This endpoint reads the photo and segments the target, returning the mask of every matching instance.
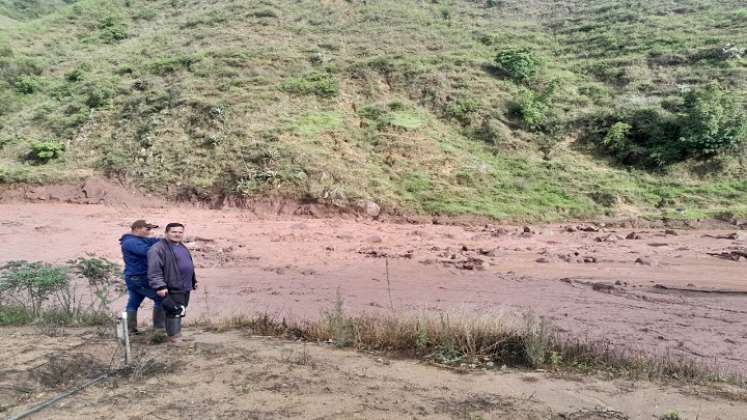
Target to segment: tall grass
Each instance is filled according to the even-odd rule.
[[[361,315],[349,316],[344,312],[342,300],[338,297],[336,303],[319,320],[291,323],[263,314],[255,316],[238,316],[219,320],[199,319],[194,325],[217,331],[242,330],[254,334],[284,337],[331,344],[339,348],[351,348],[361,351],[374,351],[416,358],[440,365],[465,368],[539,368],[561,372],[595,373],[649,380],[673,380],[696,383],[721,382],[745,386],[747,382],[743,376],[698,363],[694,360],[667,354],[663,355],[647,354],[611,346],[607,343],[561,337],[549,322],[531,313],[521,316],[506,314],[423,314],[388,313],[381,315]]]

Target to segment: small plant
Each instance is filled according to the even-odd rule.
[[[31,150],[27,155],[27,160],[40,164],[44,164],[61,156],[65,148],[64,143],[57,140],[49,140],[45,141],[37,141],[30,143]]]
[[[487,0],[486,3],[486,7],[491,8],[497,7],[499,5],[499,1],[497,0]]]
[[[334,340],[334,344],[338,347],[345,347],[350,345],[353,343],[352,336],[350,329],[350,323],[344,312],[344,302],[339,287],[337,287],[335,303],[333,309],[325,314],[326,321],[333,334]]]
[[[546,359],[550,353],[552,342],[551,328],[549,322],[543,318],[537,318],[534,314],[530,313],[525,315],[526,330],[524,338],[524,343],[527,360],[532,367],[540,367],[545,363]]]
[[[125,290],[121,275],[121,267],[117,264],[104,258],[89,255],[67,262],[69,263],[73,273],[86,280],[89,287],[93,293],[97,300],[97,310],[106,310],[112,301],[111,299],[113,295],[122,294]]]
[[[532,51],[528,49],[509,49],[498,52],[495,62],[499,70],[516,82],[524,83],[534,78],[540,69],[541,61],[539,57]]]
[[[69,82],[78,82],[82,80],[83,80],[84,74],[83,70],[79,68],[76,68],[65,74],[65,79]]]
[[[314,95],[322,97],[329,98],[337,96],[339,92],[339,87],[335,76],[329,73],[314,72],[298,77],[289,78],[281,84],[281,89],[289,93],[303,95]]]
[[[43,80],[38,76],[26,74],[20,76],[16,79],[14,84],[16,89],[19,93],[26,94],[31,94],[36,92],[40,90],[43,85]]]
[[[681,418],[677,410],[671,410],[659,417],[659,420],[681,420]]]
[[[480,111],[480,105],[479,101],[472,99],[463,99],[452,103],[447,107],[446,114],[450,117],[455,119],[465,126],[470,124],[475,116]]]

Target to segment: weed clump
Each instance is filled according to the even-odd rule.
[[[339,92],[339,86],[337,80],[333,74],[322,72],[313,72],[297,77],[290,77],[281,84],[281,89],[291,94],[304,95],[314,95],[325,98],[331,98],[337,96]]]

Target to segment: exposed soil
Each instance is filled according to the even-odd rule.
[[[499,312],[533,311],[550,319],[565,335],[607,341],[613,346],[690,358],[733,371],[747,373],[747,262],[740,253],[747,251],[747,231],[724,224],[721,229],[622,226],[606,227],[581,223],[535,226],[389,224],[362,219],[317,219],[288,215],[260,219],[249,210],[210,210],[191,207],[125,208],[119,206],[9,203],[0,205],[0,261],[22,259],[61,262],[89,252],[117,260],[120,256],[117,239],[134,219],[145,218],[161,225],[173,221],[185,222],[197,265],[200,288],[194,295],[188,319],[204,316],[214,318],[240,313],[266,312],[285,318],[316,318],[333,304],[338,287],[348,312],[413,311]],[[389,264],[390,305],[386,269],[386,260]]]
[[[742,390],[726,387],[669,386],[623,380],[608,381],[599,378],[505,369],[479,371],[463,374],[407,360],[391,360],[378,356],[334,349],[330,346],[248,336],[240,332],[216,333],[187,328],[183,343],[153,345],[144,337],[137,337],[133,345],[137,356],[133,367],[58,403],[31,418],[70,419],[177,419],[181,418],[232,419],[571,419],[654,419],[674,409],[683,419],[744,419],[747,411],[747,397]],[[115,344],[88,330],[72,330],[60,337],[41,336],[30,328],[0,329],[0,349],[4,356],[0,371],[0,413],[12,415],[72,387],[68,382],[45,382],[38,378],[60,378],[64,368],[78,367],[78,383],[100,375],[111,362]],[[60,351],[67,355],[68,365],[49,366]],[[120,357],[115,357],[115,367],[119,365]],[[82,366],[79,360],[90,361]]]

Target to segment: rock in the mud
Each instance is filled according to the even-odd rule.
[[[598,237],[595,240],[598,242],[616,242],[623,239],[622,237],[616,234],[612,233],[610,233],[610,234]]]
[[[366,215],[370,217],[375,218],[379,216],[381,212],[380,206],[374,202],[370,200],[360,200],[356,202],[356,207],[362,212]]]
[[[637,264],[651,266],[655,265],[655,261],[649,258],[644,257],[640,257],[635,260],[636,265]]]
[[[366,240],[366,242],[373,243],[379,243],[383,242],[383,240],[380,236],[375,235],[368,237]]]
[[[638,233],[634,232],[630,232],[626,237],[626,239],[631,240],[637,240],[641,239],[641,237]]]
[[[589,232],[599,232],[600,230],[598,227],[590,225],[578,225],[576,229],[580,231]]]
[[[498,255],[498,248],[490,249],[485,249],[481,248],[478,250],[478,254],[490,257],[494,257]]]
[[[552,262],[549,258],[545,257],[541,257],[534,260],[538,263],[550,263]]]
[[[583,260],[584,263],[597,263],[597,261],[596,257],[590,256],[586,256],[588,257],[584,257]]]
[[[592,284],[592,290],[597,291],[608,293],[612,293],[616,288],[612,285],[604,283],[598,282]]]
[[[664,233],[667,235],[677,236],[678,234],[675,230],[671,229],[666,229]]]
[[[735,232],[726,236],[732,240],[739,240],[739,241],[743,240],[747,240],[747,234],[746,234],[743,232]]]

